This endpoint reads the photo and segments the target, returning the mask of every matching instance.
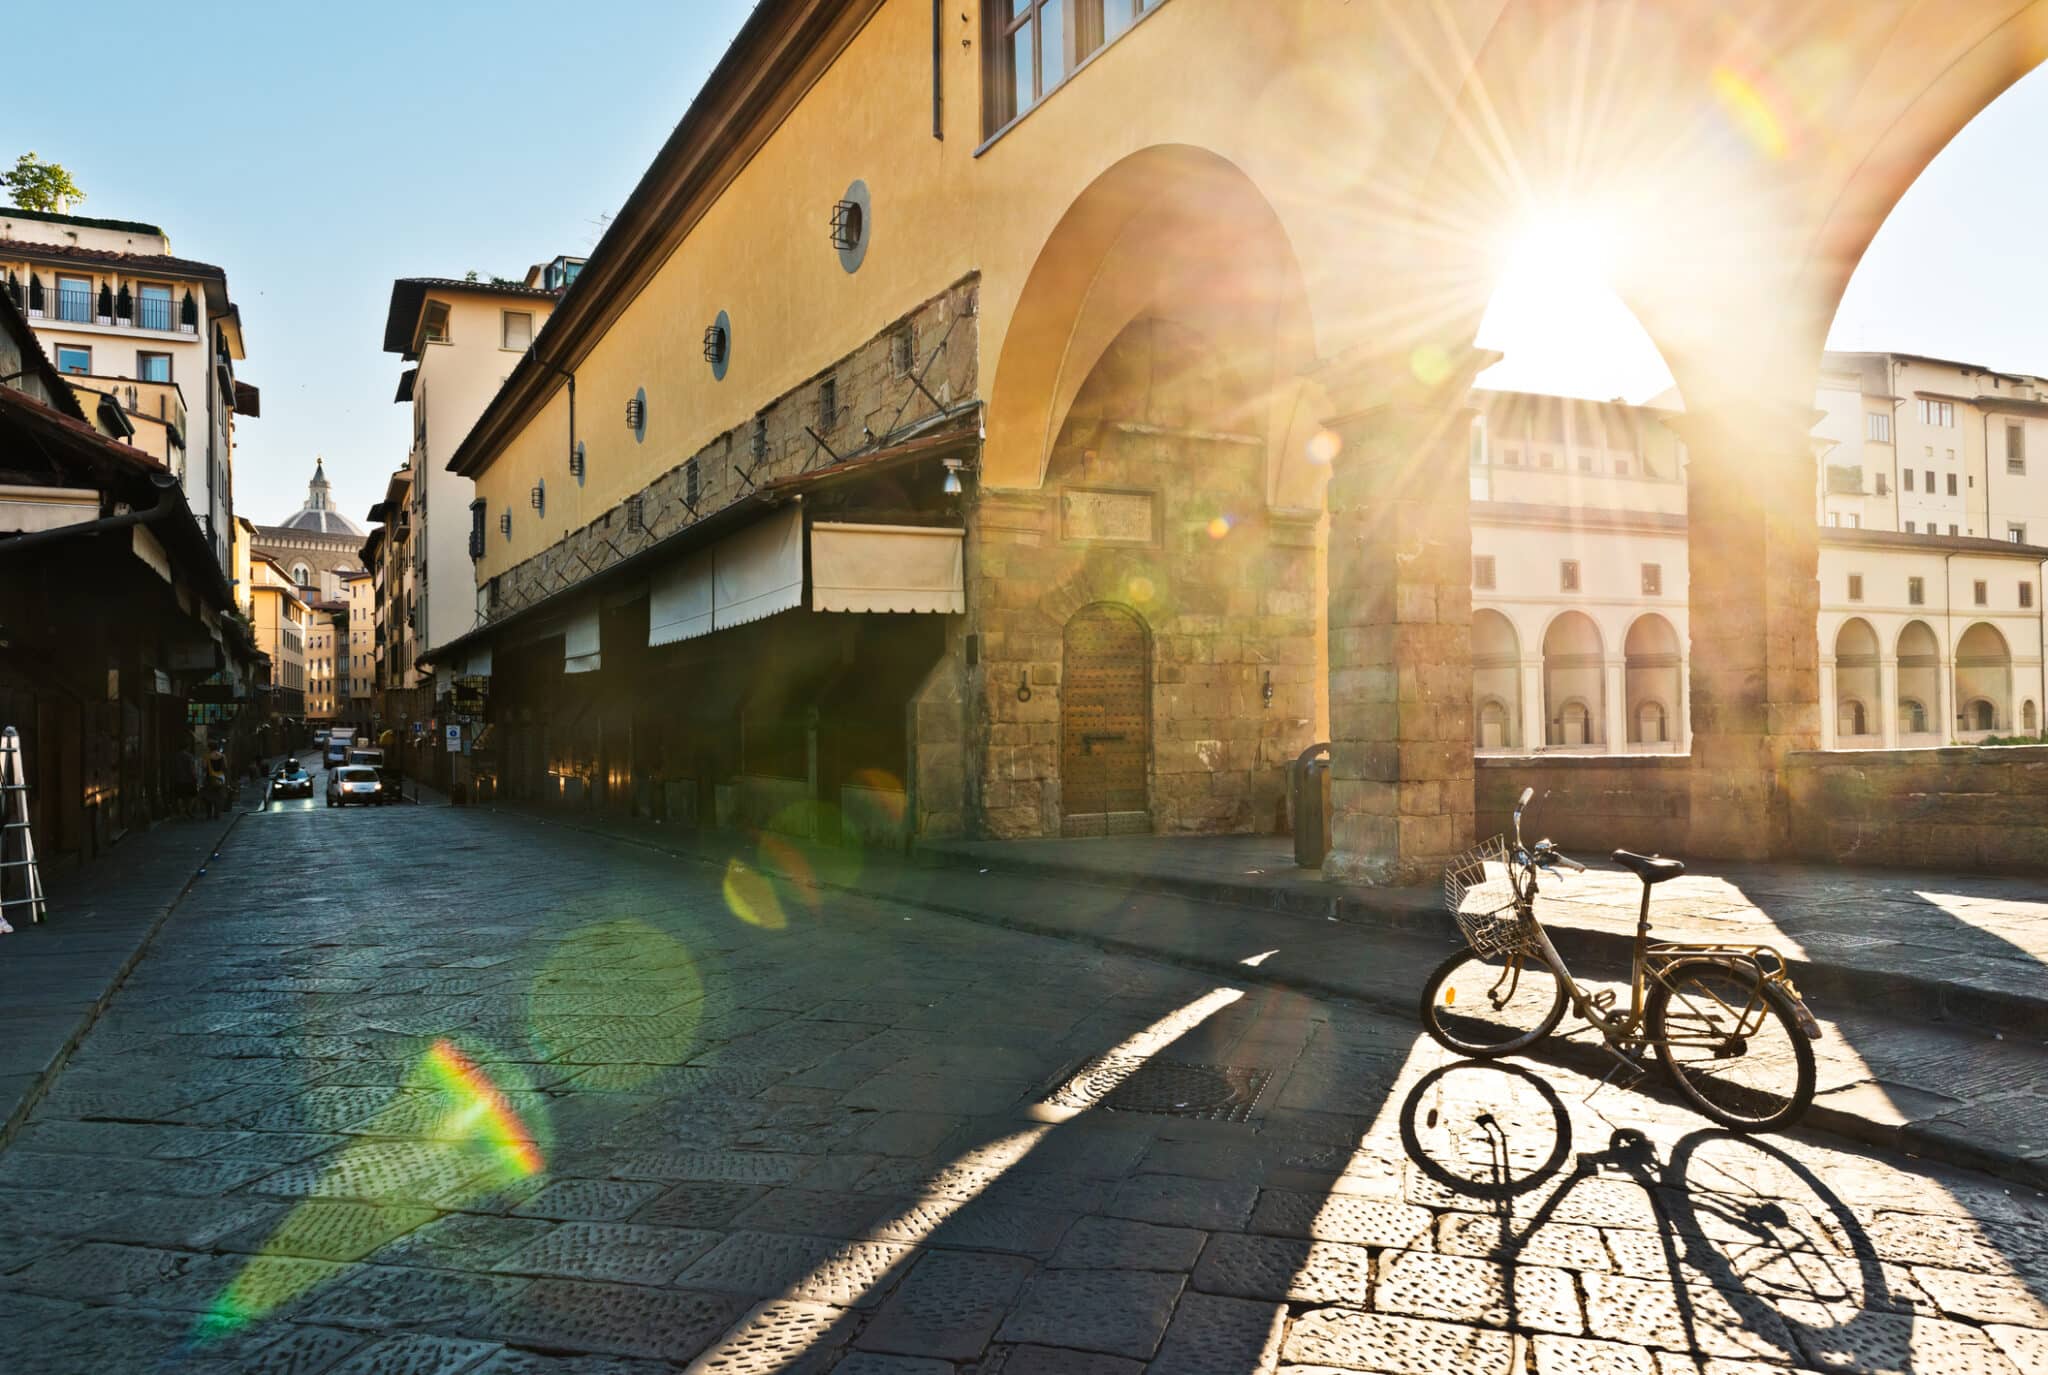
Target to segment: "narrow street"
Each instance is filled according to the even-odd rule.
[[[2037,1372],[2048,1358],[2048,1218],[2039,1199],[1988,1179],[1797,1139],[1736,1140],[1651,1097],[1548,1068],[1454,1064],[1401,1021],[1082,946],[666,858],[531,819],[431,806],[328,810],[316,796],[243,817],[0,1162],[0,1340],[10,1375],[130,1371],[649,1373],[679,1367],[928,1375],[938,1372],[1260,1371],[1283,1364],[1371,1371],[1678,1371],[1782,1368]]]

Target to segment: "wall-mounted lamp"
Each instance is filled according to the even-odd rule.
[[[536,482],[530,493],[530,505],[538,513],[544,514],[545,506],[545,486],[544,479]]]
[[[500,514],[499,527],[502,534],[509,539],[512,527],[512,515],[508,508]]]
[[[1019,683],[1016,693],[1018,702],[1029,702],[1033,695],[1029,682],[1029,669],[1021,669]]]
[[[569,469],[571,474],[581,486],[586,472],[586,452],[585,445],[579,441],[571,450],[569,458]]]
[[[964,460],[949,458],[944,460],[946,473],[941,490],[948,496],[959,496],[965,491],[961,475]]]
[[[1275,691],[1271,672],[1268,668],[1264,673],[1261,694],[1263,705],[1270,706],[1273,700]]]

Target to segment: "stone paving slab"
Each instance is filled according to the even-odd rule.
[[[1264,1375],[1283,1362],[1311,1371],[1628,1371],[1632,1375],[1741,1375],[1817,1368],[2026,1371],[2048,1333],[2048,1200],[2007,1182],[1816,1134],[1734,1139],[1658,1097],[1595,1084],[1570,1064],[1454,1063],[1401,1017],[1208,967],[1175,965],[876,899],[777,884],[785,925],[755,926],[723,901],[721,870],[469,809],[246,817],[223,856],[236,879],[181,907],[0,1160],[0,1352],[4,1370],[374,1371],[520,1375],[654,1375],[683,1368],[895,1375]],[[1088,1058],[1107,1055],[1261,1067],[1273,1090],[1246,1122],[1216,1122],[1090,1107],[1063,1121],[1038,1120],[1029,1106]],[[743,1072],[643,1063],[644,1045],[537,1088],[557,1027],[531,1013],[537,989],[554,1003],[615,997],[642,1018],[671,1016],[677,989],[702,1013],[686,1057],[745,1061]],[[997,1080],[1027,1086],[1015,1106],[862,1111],[866,1080],[972,1080],[986,1049]],[[311,865],[374,875],[366,900],[290,902],[303,881],[235,858],[288,839]],[[388,1133],[252,1129],[252,1118],[303,1101],[347,1111],[402,1100]],[[387,1028],[343,1026],[328,980],[374,988]],[[419,1072],[446,1045],[460,1047],[480,1077],[439,1080]],[[442,978],[488,951],[490,982]],[[166,1078],[199,1088],[161,1108]]]

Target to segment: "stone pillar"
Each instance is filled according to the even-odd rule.
[[[1944,646],[1940,658],[1937,679],[1938,716],[1933,728],[1938,734],[1937,745],[1946,745],[1957,737],[1957,729],[1954,683],[1954,662],[1949,646]]]
[[[1763,859],[1782,847],[1791,823],[1782,770],[1786,754],[1819,744],[1817,527],[1813,506],[1817,470],[1810,432],[1815,416],[1810,401],[1776,404],[1737,392],[1725,399],[1687,394],[1695,409],[1674,423],[1688,446],[1689,654],[1692,717],[1690,850],[1704,857]]]
[[[1823,660],[1819,666],[1819,702],[1821,723],[1820,736],[1820,746],[1824,749],[1835,749],[1838,742],[1838,730],[1836,688],[1836,667],[1832,660]]]
[[[1880,660],[1880,682],[1879,703],[1881,744],[1885,749],[1898,748],[1898,664],[1896,658],[1884,655]]]
[[[1608,659],[1603,665],[1603,717],[1604,747],[1607,753],[1625,753],[1629,747],[1628,715],[1626,693],[1626,661],[1619,659]]]
[[[1331,401],[1328,425],[1342,441],[1329,480],[1328,604],[1331,738],[1331,848],[1322,873],[1337,881],[1396,884],[1434,882],[1446,860],[1473,842],[1474,792],[1468,441],[1472,413],[1464,407],[1472,376],[1497,356],[1468,349],[1457,359],[1351,358],[1334,363],[1318,377]]]
[[[1678,712],[1674,730],[1675,748],[1678,753],[1689,753],[1692,740],[1690,712],[1690,688],[1687,659],[1681,655],[1679,667],[1678,696]]]
[[[1541,659],[1525,660],[1521,662],[1521,713],[1522,751],[1532,754],[1543,749],[1547,742],[1547,732],[1544,697],[1543,666]]]

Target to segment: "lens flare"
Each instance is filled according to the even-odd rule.
[[[334,1274],[337,1267],[279,1253],[297,1228],[354,1191],[345,1185],[328,1196],[327,1186],[347,1180],[369,1166],[371,1154],[392,1148],[391,1136],[415,1138],[408,1150],[436,1159],[461,1181],[464,1201],[484,1196],[540,1172],[545,1164],[536,1135],[520,1117],[501,1090],[469,1056],[445,1038],[433,1043],[400,1093],[363,1131],[365,1138],[335,1154],[308,1197],[282,1219],[261,1250],[242,1266],[193,1326],[194,1343],[221,1339],[271,1315]],[[398,1123],[418,1124],[420,1091],[432,1096],[426,1132],[399,1129]],[[364,1259],[377,1245],[369,1243],[355,1259]]]
[[[742,922],[766,930],[783,930],[788,923],[772,882],[767,876],[735,858],[728,862],[722,886],[722,893],[728,909]]]
[[[1710,76],[1711,89],[1722,110],[1750,144],[1772,160],[1782,160],[1790,150],[1791,138],[1786,124],[1757,81],[1725,63],[1715,67]]]
[[[1135,604],[1142,606],[1150,604],[1156,595],[1156,587],[1152,579],[1143,575],[1134,575],[1127,581],[1126,588],[1129,599]]]
[[[454,1101],[454,1110],[441,1122],[440,1134],[460,1140],[468,1137],[484,1141],[500,1161],[508,1178],[521,1178],[540,1172],[545,1163],[532,1134],[492,1081],[452,1043],[444,1039],[436,1042],[426,1056],[426,1067],[438,1087]]]
[[[1209,536],[1212,540],[1220,540],[1226,537],[1232,530],[1232,521],[1227,515],[1219,514],[1209,521],[1206,528]]]
[[[1443,383],[1451,376],[1453,369],[1451,357],[1444,348],[1432,344],[1418,345],[1411,353],[1409,363],[1411,372],[1415,378],[1426,386],[1434,387]]]
[[[1325,465],[1333,462],[1342,450],[1342,439],[1335,431],[1325,428],[1318,431],[1305,442],[1306,458],[1313,463]]]

